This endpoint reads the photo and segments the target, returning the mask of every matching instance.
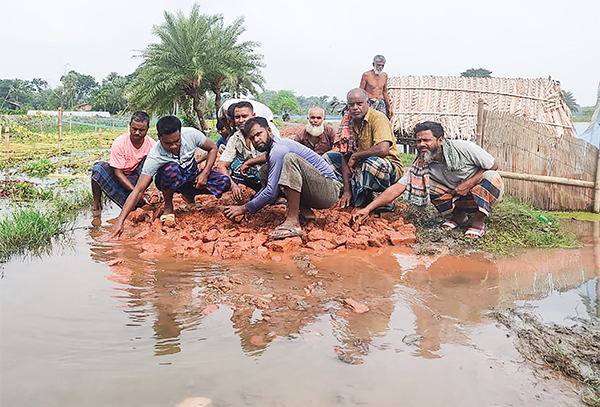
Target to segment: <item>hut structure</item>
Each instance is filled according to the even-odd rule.
[[[500,78],[456,77],[422,76],[391,77],[388,81],[388,91],[394,114],[391,121],[395,134],[410,134],[417,123],[429,120],[440,122],[444,127],[448,135],[452,138],[476,140],[476,134],[478,110],[478,102],[482,100],[486,110],[500,112],[522,117],[537,123],[548,129],[548,134],[558,138],[563,135],[575,137],[576,133],[571,118],[571,113],[562,96],[559,82],[551,79],[522,79]]]

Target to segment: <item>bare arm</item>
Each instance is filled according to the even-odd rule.
[[[367,80],[366,73],[363,73],[362,77],[361,78],[361,82],[359,87],[362,89],[367,90]]]
[[[382,93],[383,93],[383,98],[385,103],[387,107],[388,114],[388,118],[392,119],[393,114],[393,110],[389,99],[388,92],[388,78],[386,74],[386,76],[385,85],[384,85]]]
[[[122,169],[118,169],[113,167],[114,173],[117,180],[121,185],[129,191],[132,191],[135,187],[130,181],[124,173]]]
[[[474,174],[470,177],[466,179],[462,182],[454,189],[453,194],[454,195],[462,196],[466,196],[474,186],[478,184],[481,180],[486,169],[481,168]],[[493,164],[489,170],[497,170],[498,166],[495,160]]]
[[[152,177],[148,175],[142,174],[138,180],[137,184],[129,195],[123,206],[123,207],[111,231],[110,238],[114,238],[119,236],[122,234],[124,226],[124,222],[129,213],[131,212],[137,203],[142,197],[145,191],[152,181]]]
[[[358,151],[352,154],[352,155],[348,161],[348,163],[352,168],[359,161],[371,156],[375,156],[384,158],[388,156],[391,142],[387,141],[383,141],[367,149],[362,151]]]
[[[360,224],[367,218],[371,211],[379,207],[386,205],[390,203],[400,196],[406,189],[406,185],[395,183],[389,187],[369,204],[365,207],[356,212],[353,216],[354,221]]]

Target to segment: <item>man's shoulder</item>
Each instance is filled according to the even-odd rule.
[[[122,148],[128,144],[128,143],[131,144],[130,136],[128,132],[126,132],[116,137],[113,141],[111,145],[111,149],[120,148]]]
[[[372,123],[377,122],[381,120],[384,120],[389,121],[389,120],[385,114],[375,109],[371,108],[369,108],[367,113],[365,116],[365,120]]]

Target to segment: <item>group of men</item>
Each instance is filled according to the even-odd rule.
[[[164,199],[163,223],[174,223],[173,194],[180,193],[187,205],[195,205],[195,195],[211,194],[218,198],[230,190],[236,205],[224,207],[224,216],[235,221],[247,213],[255,214],[268,204],[284,201],[287,207],[285,220],[271,233],[274,240],[303,235],[302,224],[315,219],[314,209],[330,208],[337,204],[341,208],[357,207],[352,216],[355,222],[363,223],[372,211],[394,210],[396,198],[403,194],[408,203],[424,205],[430,202],[442,213],[451,217],[440,226],[446,230],[456,229],[468,222],[468,214],[472,214],[472,224],[464,235],[477,239],[485,234],[485,218],[502,195],[503,187],[494,158],[472,142],[447,139],[440,123],[426,122],[415,125],[418,154],[410,168],[405,172],[398,150],[389,117],[394,113],[387,94],[387,76],[383,71],[385,60],[380,54],[374,58],[372,70],[364,73],[359,87],[347,93],[347,111],[342,118],[338,132],[324,123],[325,113],[322,108],[314,107],[308,111],[308,122],[302,132],[294,139],[281,138],[273,123],[271,110],[257,101],[230,100],[219,109],[217,127],[222,137],[216,144],[196,128],[182,127],[178,117],[166,116],[157,121],[158,143],[147,136],[150,120],[145,112],[134,112],[130,122],[130,130],[113,141],[109,163],[95,163],[92,174],[93,212],[95,220],[100,218],[102,191],[122,209],[111,232],[114,238],[122,233],[126,217],[134,209],[154,202],[145,192],[153,180]],[[244,203],[244,188],[252,189],[253,197]]]

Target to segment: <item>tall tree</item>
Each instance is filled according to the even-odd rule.
[[[94,109],[104,110],[114,114],[125,109],[127,105],[127,100],[125,96],[125,88],[128,82],[128,78],[121,76],[115,72],[111,72],[102,82],[101,86],[93,92],[91,98]]]
[[[81,103],[85,102],[93,90],[98,87],[98,85],[93,76],[79,73],[73,70],[72,70],[59,78],[63,85],[63,98],[61,101],[64,108],[71,108]]]
[[[487,78],[491,78],[492,71],[490,70],[485,69],[481,68],[473,69],[475,68],[470,68],[460,74],[460,76],[465,77],[476,77]]]
[[[173,112],[181,107],[185,111],[188,103],[196,115],[201,128],[206,129],[204,115],[208,112],[207,99],[207,91],[215,93],[215,103],[217,110],[220,105],[221,94],[227,86],[235,83],[237,77],[254,75],[250,81],[250,85],[262,85],[262,78],[258,70],[262,65],[262,56],[253,53],[253,48],[259,44],[250,41],[237,44],[238,37],[244,32],[243,18],[239,18],[229,27],[224,26],[222,15],[208,15],[200,14],[197,2],[187,17],[181,12],[174,14],[164,11],[165,23],[154,27],[152,32],[160,38],[160,43],[151,44],[144,50],[141,56],[143,60],[136,72],[136,77],[132,84],[132,100],[142,107],[158,113]],[[245,83],[244,89],[252,87]]]

